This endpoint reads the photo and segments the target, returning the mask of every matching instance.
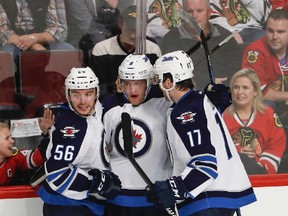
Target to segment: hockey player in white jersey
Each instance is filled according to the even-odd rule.
[[[46,155],[47,160],[44,165],[46,177],[45,181],[38,191],[39,195],[44,202],[43,211],[43,216],[87,216],[104,215],[104,210],[105,198],[114,198],[119,192],[121,188],[121,183],[118,176],[107,170],[104,162],[101,158],[101,150],[103,147],[104,128],[101,121],[102,107],[98,100],[99,92],[99,86],[98,79],[90,68],[72,68],[65,81],[67,103],[62,106],[60,112],[56,115],[55,122],[52,127],[49,134],[50,141],[47,148]]]
[[[169,179],[162,181],[156,181],[153,185],[152,190],[146,195],[149,201],[158,203],[168,207],[176,201],[180,216],[232,216],[241,207],[257,201],[247,175],[224,122],[214,105],[210,102],[207,96],[200,92],[193,90],[195,86],[192,79],[193,75],[193,63],[190,57],[183,51],[175,51],[164,55],[157,60],[154,66],[155,79],[164,93],[165,97],[174,102],[168,113],[167,131],[169,143],[171,148],[174,161],[173,166],[173,175]]]
[[[122,183],[122,189],[120,194],[114,199],[110,200],[105,211],[105,216],[144,216],[159,215],[163,216],[168,215],[162,206],[156,206],[146,200],[145,196],[147,184],[143,180],[129,161],[124,152],[121,122],[121,115],[123,111],[129,113],[133,122],[133,130],[134,138],[133,151],[135,160],[137,161],[152,181],[156,181],[163,180],[169,177],[172,173],[170,154],[167,146],[166,127],[166,112],[168,108],[172,103],[165,100],[162,93],[162,98],[155,98],[151,97],[152,88],[150,91],[151,83],[151,72],[153,67],[146,55],[134,55],[130,54],[124,59],[119,68],[119,85],[123,93],[119,93],[115,95],[106,96],[103,102],[104,110],[103,122],[105,127],[107,144],[106,149],[109,153],[111,171],[118,175]]]

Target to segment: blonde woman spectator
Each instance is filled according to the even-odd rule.
[[[241,69],[232,76],[230,84],[233,102],[231,106],[227,108],[223,115],[224,120],[235,144],[248,174],[265,174],[263,173],[276,174],[286,145],[286,136],[281,123],[277,115],[272,108],[263,104],[259,78],[253,69]]]

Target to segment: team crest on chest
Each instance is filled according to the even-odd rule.
[[[175,118],[182,121],[180,122],[183,124],[184,124],[188,122],[193,122],[195,121],[194,116],[197,114],[190,111],[188,111],[183,113],[178,117]]]
[[[77,133],[81,130],[77,129],[74,129],[76,128],[71,126],[67,126],[65,127],[63,128],[65,129],[60,130],[63,134],[64,137],[67,137],[74,138],[76,133]]]
[[[248,53],[247,60],[249,63],[255,63],[256,62],[258,58],[258,53],[259,55],[258,51],[252,50],[251,49]]]
[[[133,140],[133,150],[134,156],[135,158],[140,157],[143,155],[147,152],[151,145],[151,131],[144,121],[140,121],[142,120],[133,119],[133,132],[132,136]],[[118,124],[116,129],[114,138],[115,144],[115,146],[118,152],[122,155],[126,157],[124,150],[124,143],[122,131],[121,124]]]

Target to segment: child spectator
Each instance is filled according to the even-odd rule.
[[[16,172],[35,168],[43,164],[44,158],[41,153],[41,148],[44,147],[42,144],[34,150],[26,150],[20,151],[15,147],[13,147],[14,141],[11,136],[10,130],[8,124],[0,122],[0,185],[8,185],[12,183]]]

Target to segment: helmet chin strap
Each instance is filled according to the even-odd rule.
[[[160,82],[159,85],[162,90],[165,91],[165,94],[169,101],[174,102],[171,98],[170,95],[170,91],[174,89],[176,85],[173,81],[173,86],[171,88],[167,89],[163,86],[162,82]]]

